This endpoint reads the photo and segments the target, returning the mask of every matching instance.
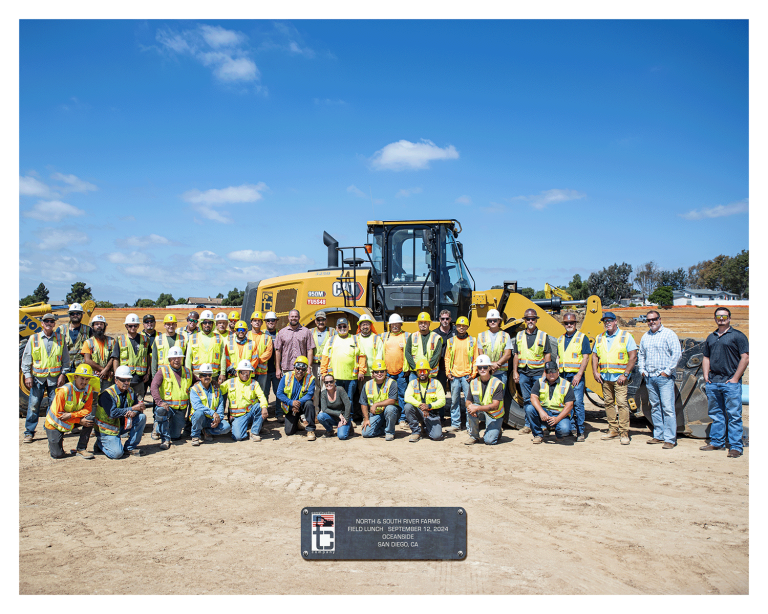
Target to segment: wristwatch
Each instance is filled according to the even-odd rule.
[[[625,372],[622,374],[626,377],[630,377],[628,376],[631,375]]]

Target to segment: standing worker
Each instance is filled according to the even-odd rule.
[[[115,384],[100,394],[95,416],[97,439],[93,449],[98,453],[102,453],[111,459],[117,459],[126,454],[133,456],[140,456],[141,452],[138,447],[143,434],[146,421],[144,400],[136,397],[132,388],[132,376],[131,369],[125,365],[117,367],[115,374]],[[129,435],[124,446],[120,437],[126,434]]]
[[[157,372],[159,367],[165,365],[169,364],[169,352],[172,347],[179,347],[183,357],[186,350],[186,343],[184,337],[180,334],[176,332],[178,322],[176,316],[172,314],[169,314],[164,317],[163,322],[165,333],[158,333],[155,337],[152,346],[151,373],[153,378]]]
[[[65,383],[65,373],[69,370],[70,362],[67,346],[60,331],[54,331],[56,318],[52,313],[46,313],[41,318],[43,330],[30,336],[23,353],[21,367],[26,387],[30,390],[23,443],[32,443],[39,418],[38,411],[44,395],[48,397],[49,405],[52,403],[55,389]]]
[[[361,401],[362,391],[366,383],[371,380],[370,365],[372,365],[376,355],[376,336],[373,331],[373,318],[368,314],[365,313],[360,315],[358,322],[357,342],[361,352],[365,355],[366,363],[366,370],[358,372],[358,380],[356,393],[352,401],[352,418],[356,423],[361,424],[363,417],[361,409]]]
[[[394,313],[390,315],[388,322],[390,331],[381,333],[375,341],[376,353],[377,358],[384,360],[389,378],[395,380],[398,390],[398,406],[400,410],[399,418],[401,425],[405,425],[405,404],[404,397],[408,382],[408,372],[406,371],[405,348],[407,336],[402,330],[403,320],[399,314]]]
[[[186,327],[178,331],[178,334],[184,338],[186,345],[188,342],[188,337],[192,334],[198,331],[198,324],[200,316],[197,311],[190,311],[186,319],[187,323]]]
[[[531,403],[531,389],[535,382],[543,376],[545,363],[551,360],[550,344],[551,340],[550,336],[537,328],[538,315],[535,309],[527,309],[524,313],[525,330],[517,333],[514,347],[513,362],[513,380],[515,384],[519,384],[521,389],[526,417],[524,429],[519,430],[521,434],[531,433],[531,425],[528,417],[534,409]]]
[[[437,379],[429,376],[434,368],[425,358],[420,358],[415,365],[417,379],[410,380],[405,395],[405,411],[407,420],[412,432],[408,442],[418,442],[421,438],[421,433],[424,429],[428,437],[435,441],[443,439],[442,429],[438,410],[445,405],[445,392]]]
[[[215,315],[215,324],[217,332],[226,340],[230,333],[229,328],[229,324],[226,312],[220,312]]]
[[[267,386],[268,372],[269,363],[274,351],[273,338],[262,329],[264,319],[261,312],[255,310],[251,316],[251,329],[248,333],[248,337],[254,344],[251,362],[254,367],[254,376],[259,384],[263,392]]]
[[[423,357],[430,365],[430,378],[437,377],[438,365],[442,351],[442,336],[430,331],[431,318],[427,312],[421,312],[417,318],[419,331],[408,335],[404,351],[406,363],[406,369],[409,373],[409,381],[417,379],[415,364]]]
[[[169,449],[172,440],[180,439],[186,420],[187,410],[189,406],[189,391],[193,381],[191,370],[183,366],[184,354],[179,346],[172,346],[167,354],[167,364],[161,365],[152,379],[151,388],[151,393],[155,406],[155,422],[157,437],[162,440],[160,449],[165,450]]]
[[[372,378],[364,385],[360,399],[363,418],[361,431],[364,438],[377,437],[385,434],[385,441],[392,441],[395,437],[395,428],[400,411],[398,404],[398,390],[396,380],[389,378],[384,361],[376,358],[371,365]]]
[[[277,389],[280,379],[276,374],[276,355],[274,351],[274,345],[276,341],[277,330],[276,329],[277,318],[275,312],[267,312],[264,318],[266,329],[265,334],[272,340],[273,351],[267,363],[267,376],[265,386],[262,388],[266,398],[269,400],[270,394],[276,395]],[[279,423],[284,423],[284,414],[279,408],[279,404],[275,400],[274,414]]]
[[[112,355],[115,360],[115,366],[125,365],[131,370],[132,376],[131,387],[137,399],[143,401],[146,390],[146,385],[150,377],[150,358],[149,345],[146,336],[139,334],[139,317],[135,314],[128,314],[125,319],[125,327],[128,333],[117,336]]]
[[[560,377],[557,362],[550,361],[545,364],[545,376],[535,382],[531,391],[531,409],[528,414],[533,434],[532,443],[539,444],[543,442],[543,436],[542,423],[555,430],[556,440],[560,441],[571,434],[570,416],[572,412],[575,398],[571,384],[565,379]]]
[[[479,421],[482,414],[485,424],[484,443],[488,445],[494,445],[498,443],[503,426],[504,408],[504,386],[501,381],[491,375],[492,361],[488,355],[479,355],[475,363],[479,375],[471,381],[467,398],[467,426],[468,438],[464,445],[472,445],[480,442],[479,435]]]
[[[191,442],[191,446],[199,446],[202,441],[211,441],[214,435],[222,435],[230,432],[231,427],[225,418],[223,397],[219,386],[214,379],[215,366],[208,363],[198,366],[198,373],[199,381],[191,387],[190,392]],[[213,324],[213,318],[211,313],[211,329]],[[205,311],[201,317],[205,318]]]
[[[653,437],[646,442],[649,444],[662,444],[662,449],[672,449],[676,446],[677,424],[675,405],[675,376],[677,365],[682,353],[679,338],[672,330],[663,326],[659,312],[651,309],[646,315],[646,322],[649,328],[648,332],[643,335],[638,351],[638,369],[645,379],[650,403],[653,428]]]
[[[237,377],[237,366],[244,360],[253,363],[255,343],[249,336],[247,324],[243,321],[239,321],[236,325],[234,334],[227,337],[224,349],[225,365],[224,371],[228,378],[232,378]]]
[[[637,360],[637,345],[630,332],[619,330],[615,314],[607,311],[600,320],[604,323],[605,333],[598,334],[593,348],[592,367],[595,380],[602,385],[603,399],[605,403],[606,418],[609,424],[609,431],[600,438],[606,440],[620,437],[622,445],[630,445],[629,426],[629,415],[630,411],[627,399],[627,383]]]
[[[448,339],[446,351],[446,373],[451,385],[451,407],[450,412],[451,424],[445,431],[455,432],[460,430],[462,414],[466,414],[465,407],[470,389],[470,383],[477,375],[475,362],[479,354],[476,339],[467,333],[469,322],[468,318],[462,316],[456,320],[456,335]],[[463,391],[465,402],[461,404],[461,395]]]
[[[143,331],[140,333],[145,336],[148,342],[148,346],[151,348],[154,342],[156,335],[158,334],[155,328],[156,326],[156,320],[154,315],[150,314],[145,314],[142,319],[143,325]]]
[[[74,303],[69,306],[69,324],[61,324],[57,330],[60,331],[62,338],[66,343],[73,370],[83,362],[83,358],[81,354],[81,350],[87,339],[92,336],[92,327],[81,323],[84,313],[82,306],[78,303]]]
[[[201,313],[200,321],[201,331],[190,334],[186,337],[187,347],[185,366],[192,370],[194,376],[198,379],[201,367],[205,364],[212,365],[213,371],[213,378],[218,382],[224,360],[224,349],[225,339],[217,332],[213,330],[214,322],[213,312],[206,310]]]
[[[490,309],[486,316],[486,324],[489,330],[480,332],[477,339],[479,352],[488,356],[491,361],[491,375],[501,381],[506,388],[508,377],[508,368],[514,347],[514,343],[508,332],[500,330],[501,316],[498,310]]]
[[[93,370],[94,374],[98,376],[102,383],[111,382],[111,375],[114,368],[112,355],[114,347],[114,338],[106,336],[107,321],[102,315],[96,315],[91,319],[91,324],[93,335],[86,340],[80,351],[83,359],[83,364],[89,365]],[[107,387],[102,384],[102,388]]]
[[[440,360],[438,364],[438,372],[437,377],[444,389],[448,389],[448,382],[445,361],[446,352],[448,339],[456,335],[456,330],[452,323],[452,316],[449,310],[445,309],[440,312],[439,316],[440,326],[433,331],[440,336],[443,341]],[[441,414],[441,419],[444,417]]]
[[[315,349],[313,361],[311,365],[311,372],[317,381],[322,381],[320,370],[324,349],[328,340],[336,334],[336,330],[332,328],[327,328],[327,316],[325,311],[320,310],[315,313],[315,326],[312,330],[313,341],[315,345]],[[319,407],[320,386],[317,386],[314,402],[316,407]]]
[[[276,376],[282,378],[283,374],[292,370],[297,357],[304,356],[308,359],[308,364],[312,364],[314,356],[315,345],[310,331],[300,324],[300,312],[294,309],[289,312],[289,324],[278,332],[274,347],[276,355]]]
[[[252,378],[253,366],[249,360],[245,359],[237,364],[237,376],[227,380],[221,388],[222,393],[228,397],[231,426],[231,436],[236,441],[245,440],[248,436],[248,431],[250,428],[250,441],[261,442],[260,432],[262,425],[268,414],[268,404],[261,388],[256,380]]]
[[[357,379],[359,372],[365,373],[366,367],[366,361],[365,354],[361,352],[357,342],[357,335],[349,335],[349,325],[346,318],[338,318],[336,329],[336,335],[330,338],[326,344],[323,353],[321,367],[321,377],[330,374],[335,378],[335,385],[343,388],[350,401],[354,398],[357,388]]]
[[[239,320],[240,322],[240,312],[233,310],[228,315],[228,328],[229,334],[234,334],[236,325]]]
[[[566,330],[565,334],[558,338],[558,359],[561,376],[571,384],[574,394],[574,404],[573,421],[576,433],[576,442],[585,442],[584,428],[585,418],[585,409],[583,400],[585,387],[584,374],[592,352],[591,346],[588,337],[576,329],[577,321],[576,315],[572,312],[567,312],[563,317],[563,324]]]
[[[315,441],[315,407],[313,402],[315,385],[315,378],[308,372],[309,362],[306,356],[299,355],[292,366],[293,370],[285,372],[278,386],[276,396],[284,414],[285,432],[286,436],[294,435],[299,429],[300,417],[303,413],[308,423],[306,428],[308,441]]]
[[[75,424],[83,424],[83,429],[77,447],[77,453],[84,458],[92,459],[93,455],[86,451],[88,437],[94,424],[92,419],[93,403],[93,395],[98,392],[99,379],[93,376],[92,368],[87,365],[79,365],[72,374],[67,374],[68,382],[56,390],[55,395],[49,406],[44,425],[48,441],[50,457],[58,459],[68,456],[64,451],[62,443],[64,434],[71,433]],[[76,450],[71,450],[74,455]]]

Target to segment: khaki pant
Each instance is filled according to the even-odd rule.
[[[609,424],[609,431],[618,432],[623,436],[629,434],[629,419],[630,411],[627,399],[627,385],[620,386],[615,382],[603,381],[602,388],[605,405],[606,417]]]

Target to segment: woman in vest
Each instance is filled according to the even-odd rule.
[[[502,428],[504,413],[504,384],[498,379],[491,376],[491,369],[492,361],[488,355],[479,355],[476,361],[476,368],[479,375],[469,384],[469,393],[466,400],[468,440],[464,441],[466,445],[472,445],[480,442],[479,435],[479,423],[481,414],[485,422],[485,430],[483,441],[489,445],[495,445],[499,440]]]
[[[386,366],[383,360],[377,359],[372,362],[372,379],[365,383],[360,399],[363,416],[362,427],[362,435],[367,438],[380,436],[385,433],[385,441],[392,441],[395,437],[395,428],[400,411],[398,403],[398,388],[396,380],[388,377]]]
[[[571,384],[565,379],[560,377],[557,362],[550,361],[545,364],[545,376],[535,382],[531,390],[531,404],[534,409],[527,412],[533,435],[532,443],[537,444],[542,443],[544,434],[541,424],[547,424],[549,428],[554,428],[557,440],[561,440],[565,437],[571,435],[571,423],[570,416],[572,412],[575,398]]]
[[[131,386],[132,376],[131,368],[126,365],[120,365],[115,372],[115,384],[101,393],[95,413],[95,425],[97,433],[97,440],[94,446],[94,451],[104,453],[109,459],[117,459],[126,454],[140,457],[141,453],[138,447],[143,434],[146,422],[145,409],[143,399],[137,398]],[[124,446],[121,437],[128,433],[127,441]]]
[[[236,441],[246,440],[250,428],[250,441],[261,442],[260,431],[264,420],[268,418],[268,404],[264,394],[259,384],[252,376],[254,371],[251,361],[243,358],[237,366],[237,377],[228,379],[221,387],[222,393],[227,396],[231,423],[231,436]]]

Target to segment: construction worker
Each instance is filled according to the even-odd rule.
[[[277,319],[275,312],[266,312],[264,319],[266,326],[265,334],[271,339],[273,347],[273,352],[267,363],[267,376],[265,385],[262,388],[266,398],[269,400],[270,394],[276,395],[277,389],[280,379],[276,374],[276,355],[274,351],[274,346],[276,339],[277,331],[276,327]],[[282,411],[278,409],[278,404],[275,400],[275,417],[280,423],[284,423],[284,415]]]
[[[479,421],[481,414],[485,422],[484,444],[493,445],[498,443],[503,426],[504,408],[504,385],[500,380],[492,376],[492,362],[489,356],[483,354],[478,356],[475,362],[478,376],[471,381],[466,405],[468,438],[465,442],[466,445],[472,445],[480,442],[479,435]]]
[[[158,333],[155,337],[152,346],[151,369],[151,374],[153,378],[156,374],[160,366],[169,364],[169,352],[172,347],[179,347],[183,357],[186,351],[186,343],[184,337],[180,334],[176,332],[178,322],[176,316],[172,314],[164,315],[163,324],[166,333]]]
[[[337,333],[334,328],[327,329],[327,316],[325,311],[320,310],[315,313],[315,327],[311,329],[315,350],[311,367],[311,372],[317,381],[321,380],[320,368],[323,354],[327,341]],[[315,407],[319,407],[320,386],[316,386]]]
[[[149,344],[146,336],[138,333],[139,319],[136,314],[131,313],[126,316],[125,321],[126,334],[122,334],[117,336],[112,355],[115,360],[115,366],[125,365],[130,368],[132,375],[131,387],[137,399],[143,400],[146,390],[146,385],[150,377],[150,359]]]
[[[456,321],[456,335],[448,338],[446,352],[446,374],[451,386],[451,407],[450,412],[451,424],[446,430],[450,432],[460,431],[462,414],[466,414],[465,405],[469,394],[470,382],[478,375],[475,366],[475,361],[478,356],[478,345],[476,339],[467,333],[469,322],[468,318],[461,316]],[[465,399],[464,403],[461,402],[461,395],[463,391]]]
[[[396,380],[387,377],[386,365],[382,359],[372,360],[371,367],[372,378],[364,384],[360,399],[363,417],[361,434],[367,438],[380,436],[385,433],[385,441],[391,441],[395,439],[395,428],[400,411],[398,404],[398,392]]]
[[[500,329],[501,321],[501,316],[498,310],[490,309],[486,316],[487,331],[482,331],[477,338],[479,352],[488,356],[491,361],[491,374],[502,382],[506,388],[509,362],[512,356],[514,342],[508,333]]]
[[[250,440],[257,442],[261,441],[260,433],[263,422],[268,417],[268,403],[258,382],[252,376],[254,370],[250,360],[244,359],[237,364],[237,376],[227,380],[221,388],[221,392],[228,397],[232,439],[236,441],[245,440],[248,436],[248,431],[250,428]]]
[[[209,362],[198,367],[198,375],[199,381],[191,387],[189,396],[191,416],[191,446],[198,446],[204,441],[211,441],[213,436],[226,434],[232,429],[225,417],[223,396],[219,386],[215,380],[215,366]],[[201,319],[206,321],[206,312],[203,312]],[[212,313],[210,319],[212,330],[213,320]]]
[[[155,406],[155,423],[157,438],[161,439],[160,449],[165,450],[169,449],[172,440],[180,440],[186,421],[187,410],[189,406],[189,391],[193,381],[191,370],[183,366],[184,355],[180,346],[173,346],[168,351],[166,355],[167,364],[160,365],[152,380],[151,391]]]
[[[285,432],[286,436],[294,435],[299,429],[300,417],[303,413],[307,421],[307,440],[312,441],[316,440],[315,429],[315,407],[313,402],[315,387],[315,378],[308,372],[309,361],[306,356],[298,355],[292,366],[294,370],[285,372],[278,385],[276,395],[285,419]]]
[[[293,308],[289,313],[289,324],[278,332],[274,345],[276,356],[276,377],[282,377],[283,373],[291,370],[298,356],[302,355],[308,358],[309,364],[313,364],[313,358],[316,353],[314,341],[312,334],[308,329],[300,324],[300,312]]]
[[[228,336],[224,347],[225,367],[225,372],[228,378],[233,378],[237,376],[237,365],[243,360],[247,360],[252,363],[254,356],[255,343],[249,336],[247,324],[243,321],[239,321],[236,325],[234,334]]]
[[[213,364],[213,377],[219,383],[219,376],[222,375],[220,382],[223,381],[222,364],[225,370],[224,353],[225,338],[213,330],[214,322],[214,315],[210,310],[206,310],[201,313],[200,321],[201,331],[190,334],[186,337],[187,347],[185,367],[191,369],[195,378],[199,379],[199,372],[202,364]]]
[[[92,336],[92,330],[90,326],[81,323],[84,313],[82,306],[78,303],[74,303],[69,306],[69,324],[61,324],[57,330],[61,332],[62,339],[66,342],[73,370],[84,361],[80,351],[84,345],[86,340]]]
[[[362,394],[362,390],[366,383],[371,380],[371,375],[369,367],[374,362],[376,351],[375,346],[376,340],[376,336],[373,332],[373,318],[368,314],[363,313],[358,320],[358,326],[357,341],[361,352],[365,354],[366,362],[366,370],[358,372],[358,382],[355,396],[352,400],[352,417],[355,422],[361,424],[363,418],[360,399]]]
[[[389,378],[395,380],[398,388],[398,406],[400,410],[399,418],[401,425],[405,426],[405,404],[404,397],[408,382],[408,373],[405,369],[406,365],[404,352],[407,336],[402,330],[403,320],[399,314],[394,313],[388,318],[389,331],[380,333],[375,340],[376,358],[384,360]]]
[[[442,350],[442,336],[430,331],[431,318],[427,312],[421,312],[417,318],[417,322],[419,331],[409,335],[407,339],[404,352],[406,363],[405,370],[409,371],[409,380],[414,380],[418,377],[415,372],[415,364],[419,359],[424,358],[430,363],[430,377],[437,377],[438,365]]]
[[[637,359],[637,345],[631,333],[619,329],[616,316],[611,312],[605,312],[601,319],[606,331],[597,336],[593,347],[592,362],[593,374],[597,383],[602,385],[603,397],[605,404],[606,418],[609,424],[609,431],[600,439],[612,439],[619,438],[622,445],[630,445],[629,426],[629,407],[627,397],[627,384]]]
[[[584,433],[585,409],[583,400],[585,387],[584,376],[592,351],[588,336],[576,330],[577,320],[575,313],[567,311],[563,318],[563,324],[566,330],[565,334],[558,338],[558,359],[561,377],[570,382],[574,393],[575,400],[572,424],[575,428],[576,442],[585,442],[585,437]]]
[[[93,375],[91,367],[87,365],[79,365],[74,372],[66,375],[69,381],[55,391],[54,399],[50,402],[44,425],[47,436],[50,456],[56,460],[68,456],[64,451],[62,445],[64,434],[71,433],[75,424],[81,424],[85,427],[78,443],[78,448],[82,457],[90,459],[94,456],[86,452],[87,438],[93,426],[93,417],[92,413],[94,391],[98,391],[99,379]],[[73,456],[77,451],[72,450]],[[83,441],[86,432],[85,441]]]
[[[87,339],[80,350],[83,360],[83,364],[89,365],[102,382],[102,388],[105,388],[104,383],[112,381],[111,375],[114,369],[114,361],[112,357],[114,346],[114,339],[106,335],[107,321],[102,315],[96,315],[91,319],[92,336]]]
[[[527,309],[524,313],[525,330],[517,333],[514,347],[513,360],[513,382],[520,385],[526,418],[524,428],[520,430],[521,434],[526,434],[532,432],[528,417],[533,408],[530,401],[532,385],[543,376],[545,363],[551,361],[551,338],[543,331],[538,330],[536,323],[539,318],[535,309]]]
[[[337,319],[336,334],[328,340],[323,351],[321,366],[321,376],[328,374],[333,376],[337,385],[343,388],[350,401],[354,398],[357,388],[357,379],[360,372],[365,373],[366,367],[366,355],[361,351],[357,341],[357,335],[350,335],[348,321],[345,317]]]
[[[254,311],[251,317],[251,329],[248,333],[248,338],[254,343],[252,361],[255,371],[254,376],[263,392],[267,385],[267,377],[269,361],[273,354],[274,349],[272,337],[261,329],[264,321],[262,314],[258,311]]]
[[[188,337],[195,332],[199,331],[198,326],[200,315],[197,311],[190,311],[186,319],[187,323],[186,327],[178,331],[178,334],[182,336],[187,344],[188,342]]]
[[[66,380],[64,374],[69,370],[70,362],[67,346],[60,331],[54,331],[56,318],[52,313],[46,313],[41,318],[43,331],[30,336],[23,353],[21,367],[25,385],[30,389],[23,443],[32,443],[39,418],[38,411],[44,395],[48,396],[49,406],[52,401],[57,386],[63,385]]]
[[[239,320],[240,322],[240,312],[233,310],[228,315],[228,326],[229,334],[234,334],[236,325]]]
[[[214,319],[217,332],[226,340],[227,337],[230,333],[229,328],[229,324],[226,312],[220,312],[216,314]]]
[[[436,378],[430,377],[435,367],[425,358],[420,358],[415,365],[416,378],[409,382],[405,395],[405,415],[412,432],[408,442],[418,442],[421,438],[422,429],[426,430],[427,437],[435,441],[443,439],[441,423],[438,410],[445,405],[445,394],[442,386]]]
[[[545,375],[535,382],[531,391],[531,405],[532,409],[527,411],[533,434],[532,443],[539,444],[543,442],[544,432],[541,425],[545,424],[555,430],[556,439],[560,441],[571,434],[570,416],[573,409],[575,397],[572,386],[568,380],[560,377],[558,364],[553,361],[548,361],[545,365]]]
[[[140,333],[145,336],[148,342],[148,346],[151,348],[154,342],[154,340],[157,334],[156,327],[156,320],[154,315],[150,314],[145,314],[142,319],[143,325],[143,329]]]
[[[443,342],[441,353],[441,357],[438,366],[438,372],[437,377],[444,389],[448,389],[448,383],[446,371],[445,360],[446,348],[448,339],[456,334],[455,326],[453,325],[451,312],[445,308],[439,315],[439,319],[440,325],[433,331],[442,338]],[[445,418],[441,412],[441,419]]]
[[[145,407],[143,399],[136,397],[131,385],[132,377],[131,369],[127,365],[118,366],[115,372],[115,384],[104,391],[99,395],[98,404],[95,411],[95,421],[97,437],[94,447],[95,452],[104,454],[111,459],[118,459],[127,453],[132,456],[140,456],[141,452],[138,447],[146,424]],[[129,435],[124,446],[121,437],[125,434]]]

